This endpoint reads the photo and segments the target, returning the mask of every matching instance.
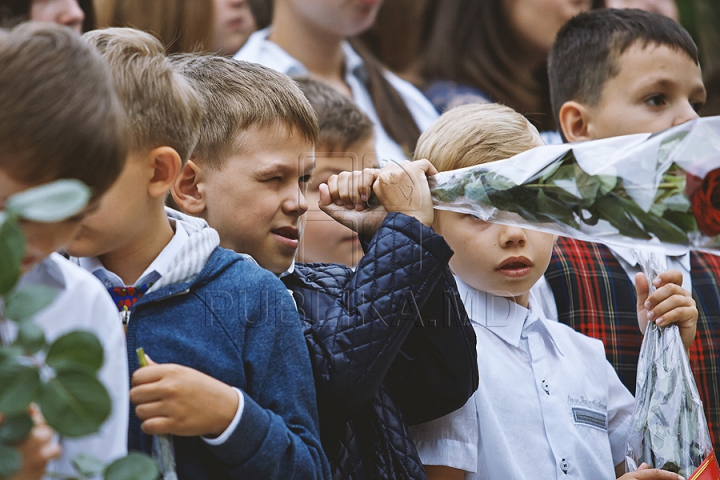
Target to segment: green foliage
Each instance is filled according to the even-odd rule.
[[[103,364],[104,354],[100,341],[90,332],[77,331],[64,334],[49,346],[42,329],[32,322],[32,317],[52,302],[55,296],[55,290],[42,286],[18,286],[25,249],[25,240],[19,224],[20,219],[44,223],[59,222],[77,214],[85,208],[91,194],[90,189],[77,180],[59,180],[12,195],[6,203],[4,212],[0,212],[0,321],[13,321],[17,327],[17,337],[12,345],[0,345],[0,412],[4,417],[0,426],[0,478],[8,477],[21,468],[21,457],[13,446],[28,437],[34,425],[27,411],[32,403],[37,403],[48,424],[64,437],[78,437],[96,432],[111,413],[111,400],[104,386],[97,378],[97,373]],[[133,454],[114,462],[107,468],[97,459],[87,455],[81,455],[73,461],[79,476],[71,479],[86,479],[101,473],[108,479],[154,480],[157,476],[157,467],[147,455]]]

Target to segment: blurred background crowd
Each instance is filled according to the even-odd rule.
[[[367,66],[372,56],[381,62],[373,65],[386,67],[419,87],[441,111],[461,103],[487,100],[498,101],[526,114],[541,131],[554,131],[545,71],[545,61],[556,33],[564,22],[579,12],[596,8],[641,8],[662,13],[680,22],[693,36],[700,49],[708,96],[703,115],[720,114],[720,28],[720,1],[713,0],[357,0],[359,4],[377,12],[370,20],[346,26],[322,12],[330,4],[350,3],[343,0],[296,0],[301,7],[293,11],[308,15],[305,24],[348,38]],[[29,19],[62,23],[81,31],[108,26],[129,26],[153,33],[166,45],[168,53],[204,51],[232,55],[239,51],[252,33],[273,24],[274,8],[280,0],[0,0],[0,23],[6,27]],[[401,112],[388,108],[388,112],[377,111],[383,125],[408,123]],[[403,138],[402,131],[391,137]],[[383,94],[371,90],[374,97]],[[312,74],[322,75],[310,68]]]

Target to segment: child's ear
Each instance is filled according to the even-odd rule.
[[[562,131],[563,135],[568,142],[575,142],[588,140],[592,139],[589,129],[591,118],[589,110],[586,105],[573,101],[568,101],[563,104],[559,113],[559,127]]]
[[[202,172],[199,166],[191,160],[188,160],[173,184],[171,191],[173,198],[180,208],[192,215],[200,215],[205,209],[205,200],[204,191],[201,184]]]
[[[180,171],[182,164],[181,159],[177,151],[170,147],[164,146],[153,149],[149,155],[153,171],[148,188],[148,194],[152,197],[160,197],[164,198],[174,182]]]

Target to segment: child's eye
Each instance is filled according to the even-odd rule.
[[[300,176],[299,182],[302,183],[308,183],[311,181],[312,175],[308,174],[310,175],[305,175],[301,177]]]
[[[653,95],[646,100],[646,102],[650,105],[655,107],[659,107],[665,105],[666,101],[665,96],[660,94],[656,94],[658,95]]]

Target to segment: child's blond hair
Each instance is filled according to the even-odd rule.
[[[544,144],[537,130],[525,117],[508,107],[498,104],[469,104],[454,108],[446,112],[427,129],[419,138],[414,159],[428,159],[438,171],[452,170],[509,158],[530,149]]]
[[[128,28],[108,28],[89,32],[83,35],[84,40],[95,47],[110,65],[115,87],[127,117],[127,138],[131,154],[163,146],[169,146],[177,151],[183,162],[188,159],[194,148],[199,135],[202,119],[202,99],[185,78],[176,71],[165,54],[164,48],[160,41],[148,33]]]
[[[288,76],[266,67],[256,64],[213,55],[182,54],[173,56],[172,60],[177,69],[190,80],[204,98],[205,108],[200,138],[193,154],[193,160],[213,169],[220,169],[230,155],[242,149],[242,133],[252,128],[286,128],[290,131],[298,134],[314,146],[318,139],[318,124],[315,112],[295,82]]]

